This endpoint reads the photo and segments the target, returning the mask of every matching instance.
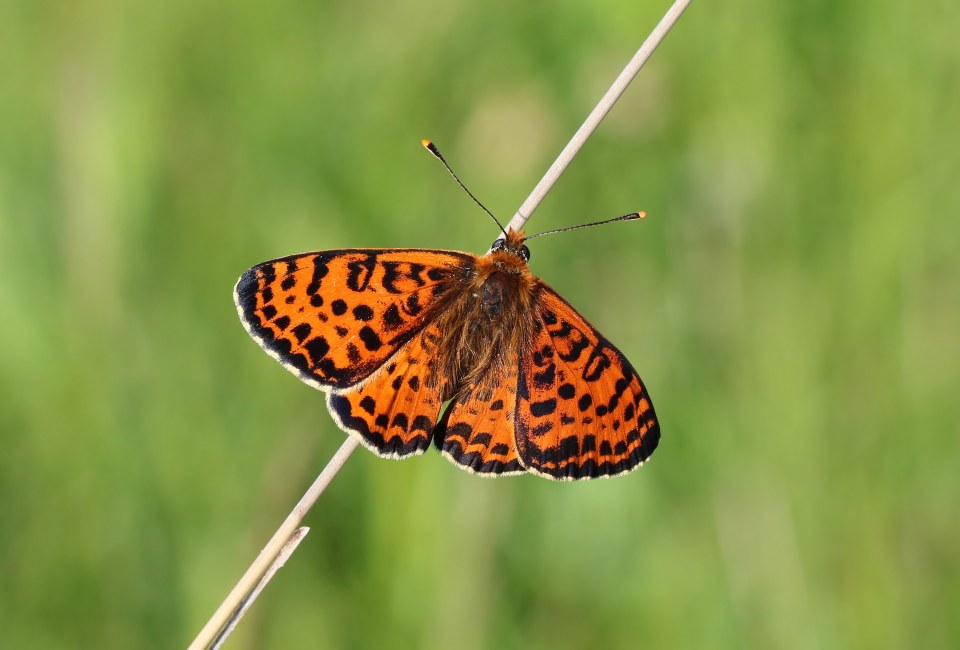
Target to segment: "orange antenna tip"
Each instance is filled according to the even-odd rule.
[[[539,233],[525,238],[525,240],[528,240],[545,235],[558,233],[615,222],[642,219],[646,217],[646,213],[642,211],[640,212],[634,212],[610,219],[574,226]]]
[[[506,237],[506,232],[498,220],[469,190],[463,183],[448,164],[439,150],[429,139],[422,139],[421,144],[433,155],[441,162],[448,172],[453,178],[475,203],[485,211],[497,224]]]
[[[431,140],[427,139],[422,139],[421,143],[428,151],[442,162],[448,167],[442,155],[439,150],[436,146]]]

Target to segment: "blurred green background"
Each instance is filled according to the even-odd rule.
[[[528,477],[485,481],[458,470],[435,453],[397,464],[358,450],[307,520],[313,531],[236,632],[228,648],[948,648],[960,646],[960,444],[960,119],[958,4],[815,0],[803,3],[695,2],[532,219],[533,232],[645,209],[651,218],[536,241],[531,266],[623,349],[645,378],[662,422],[663,440],[650,464],[626,478],[568,486]],[[467,184],[507,220],[668,6],[664,2],[237,2],[13,1],[0,5],[0,645],[6,648],[184,647],[342,441],[321,398],[260,351],[239,325],[230,294],[238,274],[258,261],[305,250],[353,246],[432,247],[484,252],[497,232],[418,143],[434,138]]]

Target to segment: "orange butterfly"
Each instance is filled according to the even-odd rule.
[[[246,271],[235,285],[234,298],[244,327],[263,349],[304,382],[327,393],[327,406],[336,424],[381,457],[403,458],[425,452],[432,441],[446,457],[466,470],[487,476],[529,472],[553,479],[567,480],[614,476],[634,470],[653,453],[660,438],[659,425],[647,391],[627,359],[554,290],[530,272],[524,233],[507,230],[486,255],[423,249],[342,249],[300,254],[265,262]],[[618,219],[640,218],[637,212]]]

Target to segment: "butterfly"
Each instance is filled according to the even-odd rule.
[[[644,383],[625,357],[558,293],[528,269],[530,254],[524,233],[506,229],[486,255],[431,249],[339,249],[292,255],[256,265],[242,274],[234,288],[234,299],[244,328],[268,354],[307,384],[327,393],[327,407],[336,424],[379,456],[399,459],[424,453],[433,444],[460,468],[485,476],[531,473],[559,481],[621,475],[641,465],[656,449],[661,430]]]

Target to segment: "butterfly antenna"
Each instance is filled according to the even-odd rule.
[[[485,207],[462,182],[449,165],[434,143],[427,139],[422,139],[421,143],[427,150],[439,160],[454,179],[460,186],[473,200],[480,207],[493,219],[506,237],[506,231],[502,225],[492,212]]]
[[[646,218],[646,212],[645,211],[635,212],[611,219],[590,223],[574,226],[557,229],[539,233],[525,237],[525,241],[542,236],[590,227],[621,221],[628,221]]]

